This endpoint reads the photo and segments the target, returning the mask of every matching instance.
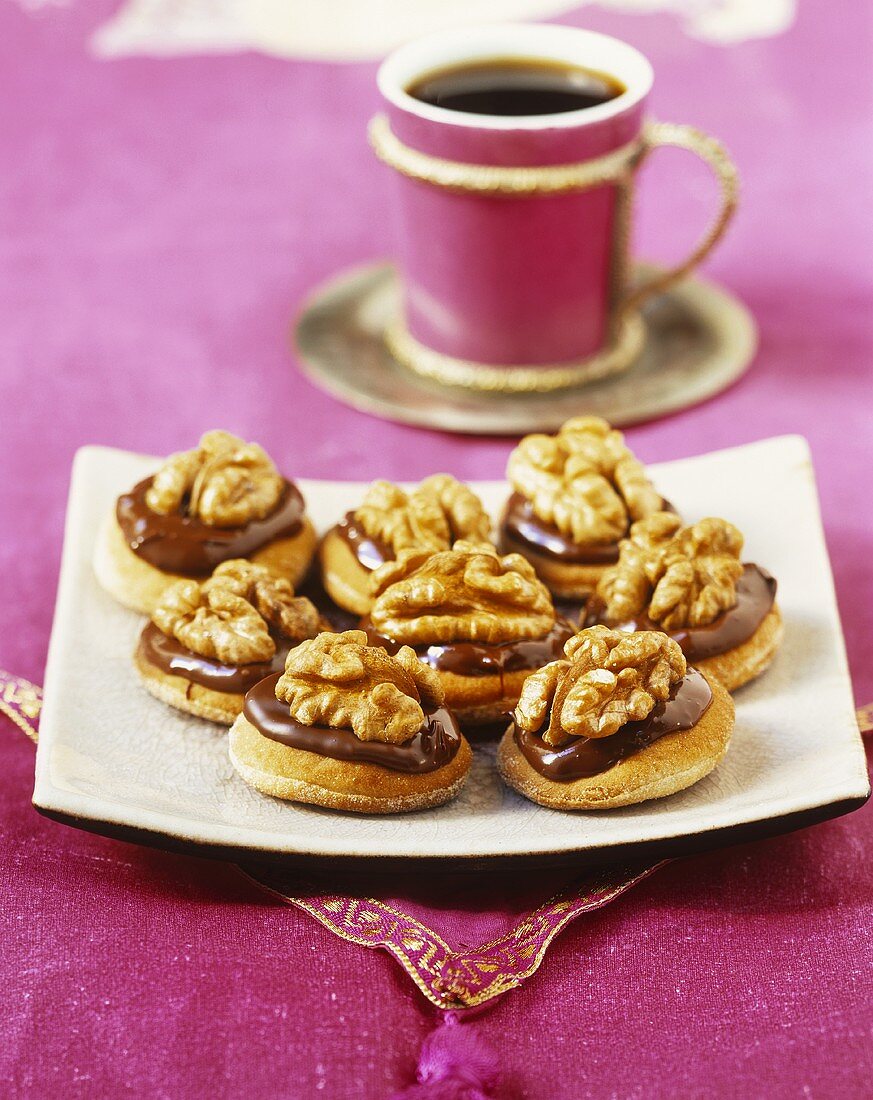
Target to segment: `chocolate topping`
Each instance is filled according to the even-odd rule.
[[[601,738],[576,738],[564,745],[556,748],[545,743],[539,733],[530,733],[513,724],[512,729],[515,742],[530,765],[540,774],[551,781],[560,782],[602,774],[620,761],[644,749],[667,734],[690,729],[699,721],[711,703],[712,691],[704,676],[690,666],[685,676],[665,703],[659,703],[645,720],[627,723],[612,736]]]
[[[617,561],[619,553],[618,541],[610,543],[578,545],[559,531],[557,527],[540,519],[534,512],[529,500],[516,491],[509,497],[500,528],[514,540],[532,547],[543,556],[566,563],[577,564],[607,565]]]
[[[208,575],[219,563],[232,558],[247,557],[275,538],[293,535],[300,529],[304,508],[303,498],[295,485],[287,480],[276,508],[270,515],[238,527],[213,527],[194,517],[179,513],[161,515],[151,510],[144,500],[153,478],[146,478],[117,500],[116,517],[130,550],[161,571],[195,577]]]
[[[416,646],[412,647],[422,662],[437,670],[470,677],[498,675],[524,670],[535,670],[554,660],[562,658],[564,643],[576,632],[572,625],[558,617],[551,631],[543,637],[498,644],[477,643],[464,641]],[[394,655],[402,645],[380,634],[364,618],[359,627],[367,632],[369,644],[379,646]]]
[[[138,649],[139,654],[148,662],[167,674],[176,675],[215,691],[234,694],[243,694],[265,677],[283,670],[288,650],[288,644],[278,645],[276,654],[271,661],[257,662],[239,666],[225,664],[190,651],[175,638],[163,634],[154,623],[149,622],[141,633]]]
[[[461,737],[453,715],[444,707],[425,714],[425,724],[411,739],[402,744],[392,744],[376,741],[362,741],[350,730],[319,726],[307,726],[290,717],[288,704],[277,700],[275,691],[279,673],[266,677],[246,694],[244,706],[244,716],[263,736],[287,746],[344,761],[375,764],[390,770],[413,774],[420,774],[434,771],[450,762],[460,747]]]
[[[668,632],[681,647],[688,661],[692,663],[727,652],[748,640],[758,628],[773,606],[778,583],[768,572],[755,564],[747,563],[736,587],[737,604],[717,618],[712,624]],[[643,630],[663,630],[646,616],[642,615],[632,620],[615,625],[617,629],[626,631]],[[604,604],[595,596],[590,600],[584,622],[586,627],[603,621]]]
[[[531,547],[542,556],[568,564],[593,565],[608,565],[617,562],[619,557],[619,542],[578,544],[567,537],[555,526],[544,521],[535,514],[530,501],[520,493],[514,492],[508,500],[501,523],[501,530],[516,541]],[[669,503],[664,500],[664,511],[675,511]]]
[[[372,571],[388,561],[394,560],[394,555],[391,550],[378,540],[370,537],[356,519],[354,511],[349,511],[336,526],[335,531],[348,545],[360,564],[368,571]]]

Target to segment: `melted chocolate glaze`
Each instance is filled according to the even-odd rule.
[[[146,503],[146,493],[153,479],[147,478],[117,500],[116,517],[130,550],[161,571],[196,577],[207,575],[220,563],[231,558],[247,557],[275,538],[293,535],[300,529],[304,510],[303,498],[294,483],[287,480],[277,506],[270,515],[238,527],[220,527],[207,525],[197,518],[179,512],[163,515],[153,512]]]
[[[777,582],[768,572],[754,564],[747,563],[736,587],[737,604],[707,626],[671,631],[670,635],[681,647],[687,659],[691,663],[724,653],[747,641],[759,627],[771,609],[775,600]],[[661,627],[642,614],[634,619],[618,624],[616,628],[624,631],[647,630],[662,631]],[[591,597],[584,622],[586,628],[603,621],[604,604],[596,597]]]
[[[619,541],[604,543],[577,544],[560,532],[557,527],[540,519],[534,512],[530,501],[520,493],[514,492],[508,500],[501,523],[501,531],[516,541],[530,547],[543,556],[567,564],[594,565],[607,565],[616,563],[619,556]],[[674,512],[673,506],[664,500],[664,510]]]
[[[394,554],[380,541],[369,536],[356,520],[354,510],[346,513],[342,521],[336,525],[335,530],[340,537],[346,542],[362,567],[369,571],[373,571],[386,562],[394,559]]]
[[[342,761],[375,764],[390,770],[413,774],[420,774],[434,771],[450,762],[460,747],[461,737],[453,715],[444,707],[425,713],[425,724],[409,741],[398,745],[375,741],[361,741],[351,730],[301,724],[290,717],[288,705],[276,699],[275,690],[280,674],[273,674],[264,679],[246,694],[244,706],[244,716],[264,736],[285,745]]]
[[[557,617],[554,626],[544,637],[497,644],[478,643],[464,641],[415,646],[413,648],[421,662],[437,670],[470,677],[498,675],[524,670],[535,670],[552,661],[563,657],[563,644],[576,632],[570,623]],[[368,619],[363,619],[359,627],[367,632],[369,644],[377,645],[394,655],[403,645],[378,633]]]
[[[692,728],[701,718],[711,703],[712,691],[704,676],[690,666],[685,676],[665,703],[658,703],[646,720],[627,723],[613,735],[603,738],[576,738],[565,745],[556,748],[546,744],[539,733],[530,733],[512,724],[515,742],[527,761],[539,774],[552,781],[561,782],[602,774],[620,761],[644,749],[664,735]]]
[[[618,541],[610,543],[578,545],[562,534],[557,527],[542,520],[534,513],[531,503],[517,491],[508,500],[501,524],[501,530],[517,542],[531,547],[545,557],[570,564],[608,565],[618,561],[619,549]]]
[[[215,691],[234,694],[243,694],[265,677],[282,671],[288,651],[288,643],[277,645],[277,652],[271,661],[257,662],[239,666],[225,664],[195,653],[184,646],[176,639],[163,634],[154,623],[149,622],[141,634],[138,649],[139,654],[152,665],[169,674],[181,676],[188,680]]]

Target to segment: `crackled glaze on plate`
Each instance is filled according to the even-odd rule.
[[[593,853],[697,836],[807,815],[821,818],[862,803],[869,791],[807,444],[799,437],[785,437],[652,467],[657,485],[689,520],[716,513],[733,521],[746,533],[746,559],[760,562],[777,576],[786,629],[784,644],[769,672],[737,694],[737,726],[728,755],[714,773],[690,789],[669,798],[611,812],[567,814],[538,807],[503,787],[494,769],[492,749],[477,747],[471,776],[462,795],[447,807],[393,818],[344,815],[265,798],[240,781],[227,757],[226,730],[162,706],[139,683],[130,659],[142,620],[119,606],[95,583],[90,564],[96,528],[117,495],[154,468],[157,460],[105,448],[87,447],[78,452],[74,465],[57,608],[46,677],[33,802],[41,811],[98,831],[141,832],[157,843],[197,845],[253,853],[386,859],[483,859]],[[360,483],[299,481],[315,525],[324,530],[361,498]],[[507,492],[503,482],[483,482],[475,486],[494,515]]]

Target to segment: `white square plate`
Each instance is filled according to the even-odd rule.
[[[658,801],[609,812],[568,814],[537,807],[504,787],[494,769],[493,748],[476,748],[473,770],[462,796],[444,808],[396,817],[363,817],[329,812],[263,797],[243,783],[229,764],[224,730],[207,722],[186,717],[155,700],[140,686],[130,658],[143,620],[117,605],[98,587],[90,566],[97,527],[117,496],[154,468],[157,460],[99,446],[82,448],[74,463],[57,606],[47,669],[33,803],[41,812],[79,827],[143,842],[225,856],[332,860],[449,860],[471,865],[509,860],[591,862],[633,855],[670,854],[787,830],[861,806],[870,793],[808,448],[803,439],[792,435],[653,467],[656,483],[687,519],[723,514],[746,533],[745,559],[761,563],[776,575],[787,634],[771,670],[737,694],[737,724],[728,755],[713,774],[686,791]],[[363,485],[349,482],[299,481],[314,523],[322,531],[360,500]],[[507,490],[500,481],[475,486],[495,515]]]

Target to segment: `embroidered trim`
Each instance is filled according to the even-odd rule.
[[[22,678],[13,676],[0,669],[0,713],[4,714],[35,743],[38,741],[38,725],[43,696],[41,688]]]
[[[354,898],[337,895],[302,897],[289,894],[275,881],[283,876],[267,868],[246,866],[239,868],[245,876],[285,903],[307,912],[338,937],[368,948],[384,948],[396,959],[428,1000],[441,1009],[473,1008],[514,989],[538,970],[553,939],[576,917],[603,907],[671,861],[667,860],[651,864],[621,865],[598,870],[583,877],[528,914],[503,935],[475,948],[455,952],[438,933],[411,916],[375,898]]]

